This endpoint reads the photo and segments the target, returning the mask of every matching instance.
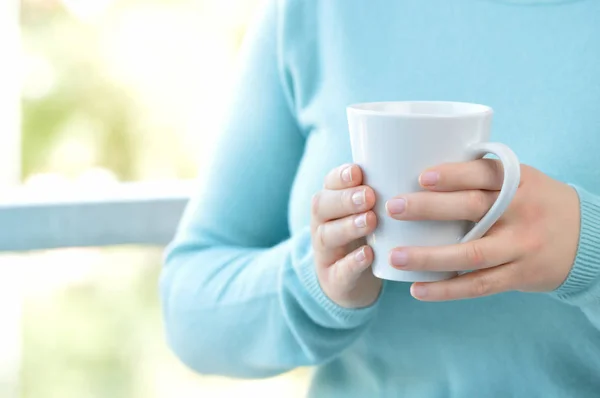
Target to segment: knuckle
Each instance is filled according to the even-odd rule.
[[[522,243],[524,251],[530,253],[534,253],[538,252],[542,249],[543,245],[542,239],[537,234],[531,233],[525,236],[518,240]]]
[[[485,193],[479,190],[472,190],[468,192],[467,200],[468,208],[473,210],[480,216],[484,214],[488,211],[488,199]],[[473,221],[478,221],[477,219]]]
[[[325,248],[326,246],[324,228],[325,230],[325,224],[321,224],[316,227],[313,238],[314,245],[318,248]]]
[[[488,276],[483,275],[479,275],[473,279],[472,288],[472,292],[471,292],[474,297],[485,296],[491,294],[493,286]]]
[[[465,255],[467,262],[470,267],[474,269],[479,268],[485,264],[485,257],[484,250],[477,244],[466,244],[465,247]]]

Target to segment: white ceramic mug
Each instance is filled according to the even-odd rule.
[[[402,246],[434,246],[465,242],[482,237],[506,210],[518,188],[520,177],[520,164],[514,153],[504,144],[488,142],[493,112],[491,108],[483,105],[457,102],[438,102],[417,101],[413,102],[383,102],[356,104],[348,107],[347,112],[353,159],[363,170],[365,183],[374,189],[377,201],[374,211],[377,215],[378,227],[366,240],[373,249],[375,257],[372,267],[373,274],[382,279],[411,282],[444,280],[456,276],[457,272],[426,272],[404,271],[393,268],[389,262],[390,250]],[[501,191],[496,201],[485,216],[469,230],[470,223],[466,221],[397,221],[386,214],[385,202],[398,195],[422,190],[418,181],[419,175],[427,168],[449,162],[461,162],[480,158],[487,154],[497,155],[504,167],[504,179]]]

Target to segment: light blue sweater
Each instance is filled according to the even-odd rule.
[[[243,53],[243,70],[220,135],[222,136],[208,182],[189,204],[178,233],[167,252],[161,287],[168,342],[181,360],[198,372],[241,377],[268,377],[308,364],[318,367],[310,390],[314,397],[569,397],[600,398],[600,1],[388,0],[284,0],[269,2],[249,34]],[[581,237],[577,259],[568,280],[555,292],[530,294],[512,292],[479,299],[441,303],[422,303],[410,297],[408,283],[386,282],[381,297],[372,307],[355,310],[340,308],[323,294],[316,279],[309,232],[310,197],[321,188],[324,175],[333,167],[351,160],[345,108],[350,103],[383,100],[455,100],[488,104],[495,109],[493,139],[510,145],[522,160],[553,177],[578,187],[581,201]]]

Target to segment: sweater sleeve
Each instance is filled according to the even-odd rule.
[[[565,302],[580,307],[594,325],[600,330],[600,197],[595,195],[580,187],[574,185],[580,199],[580,215],[581,219],[579,245],[574,265],[566,281],[556,290],[550,294]]]
[[[167,249],[160,284],[163,315],[168,343],[176,355],[187,365],[198,372],[241,377],[266,377],[301,366],[323,363],[339,354],[359,337],[376,311],[376,305],[361,309],[346,309],[335,304],[322,292],[315,274],[309,227],[291,236],[288,230],[287,209],[291,187],[304,149],[304,137],[295,119],[277,51],[277,3],[272,2],[264,8],[258,21],[250,30],[242,51],[243,67],[220,139],[205,187],[188,204],[175,237]]]

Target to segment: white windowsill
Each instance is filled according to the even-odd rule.
[[[97,189],[85,188],[53,189],[51,193],[35,189],[19,188],[7,193],[0,201],[0,251],[23,251],[58,248],[124,245],[164,245],[171,241],[194,184],[186,181],[155,183],[133,183],[108,185]]]

